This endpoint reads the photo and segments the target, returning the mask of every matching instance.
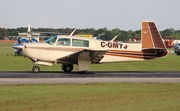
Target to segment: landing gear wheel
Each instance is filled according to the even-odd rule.
[[[70,73],[73,69],[73,64],[62,64],[62,70],[66,73]]]
[[[40,72],[40,68],[38,66],[34,66],[32,69],[32,72],[36,73]]]

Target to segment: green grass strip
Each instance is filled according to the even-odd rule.
[[[156,83],[90,83],[88,84],[51,84],[29,85],[0,85],[0,111],[59,111],[171,111],[178,111],[180,106],[180,83],[160,83],[162,84]]]

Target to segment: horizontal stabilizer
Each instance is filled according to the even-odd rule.
[[[17,50],[21,50],[23,47],[23,45],[21,44],[17,44],[11,47]]]

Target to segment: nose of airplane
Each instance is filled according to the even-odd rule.
[[[11,47],[15,49],[18,50],[23,49],[23,45],[21,44],[17,44]]]

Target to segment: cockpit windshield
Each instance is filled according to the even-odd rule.
[[[45,41],[45,43],[47,43],[51,45],[54,45],[55,41],[56,43],[57,36],[54,36],[50,38]]]

